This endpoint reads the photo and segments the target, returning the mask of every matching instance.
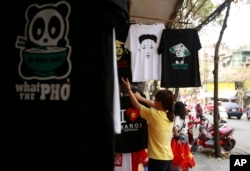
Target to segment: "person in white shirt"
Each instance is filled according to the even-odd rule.
[[[184,133],[187,134],[188,124],[188,118],[187,111],[185,107],[185,104],[183,102],[179,101],[177,101],[174,106],[174,110],[175,118],[173,131],[174,137],[178,137],[181,131],[182,132]]]
[[[189,121],[188,113],[183,102],[179,101],[176,101],[174,105],[174,112],[175,116],[174,123],[173,132],[173,136],[175,139],[179,139],[182,143],[187,143],[189,142],[188,137],[188,119]],[[176,165],[172,164],[172,171],[182,171],[181,167],[178,165]],[[181,132],[182,133],[187,136],[180,136]]]
[[[222,101],[218,101],[218,106],[219,118],[219,122],[222,123],[227,123],[227,117],[228,119],[227,111],[225,107],[224,105],[223,107]]]

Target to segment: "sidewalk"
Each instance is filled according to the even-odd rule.
[[[194,158],[195,158],[196,164],[194,168],[188,170],[191,171],[229,171],[230,169],[230,155],[236,155],[243,154],[250,155],[243,149],[241,149],[237,147],[235,147],[229,152],[222,152],[223,156],[222,158],[215,158],[214,155],[213,149],[211,149],[199,148],[197,152],[193,154]]]
[[[220,158],[215,158],[213,150],[214,149],[206,148],[199,147],[196,153],[193,154],[194,158],[195,158],[196,164],[194,168],[188,170],[191,171],[229,171],[230,169],[230,155],[236,155],[243,154],[250,155],[249,150],[247,151],[244,149],[239,148],[236,143],[236,146],[229,152],[222,151],[222,153],[224,157]],[[198,134],[198,128],[194,128],[194,136],[196,137]]]
[[[229,158],[215,158],[211,149],[200,149],[195,153],[193,155],[194,159],[195,157],[196,164],[194,168],[188,170],[191,171],[229,171],[230,166],[230,162]]]

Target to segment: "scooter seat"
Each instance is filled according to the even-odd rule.
[[[233,132],[233,128],[232,127],[224,126],[222,127],[220,127],[219,130],[220,135],[228,135],[232,133]]]

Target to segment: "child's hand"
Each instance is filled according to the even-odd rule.
[[[125,80],[122,76],[122,81],[124,85],[124,86],[127,90],[132,88],[131,87],[131,86],[129,81],[127,77]]]

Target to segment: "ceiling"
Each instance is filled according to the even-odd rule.
[[[162,22],[166,24],[168,23],[171,16],[174,11],[176,5],[178,1],[179,0],[129,0],[129,9],[130,21],[131,23],[135,23],[152,24],[158,22]]]

